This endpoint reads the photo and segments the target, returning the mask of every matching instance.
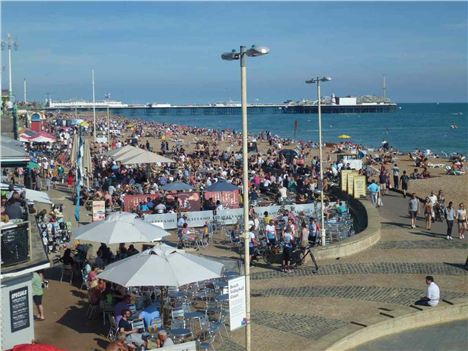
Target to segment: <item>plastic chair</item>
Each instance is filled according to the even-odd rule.
[[[61,283],[65,274],[66,273],[70,275],[70,285],[73,281],[73,267],[70,265],[62,264],[61,270],[61,274],[60,281]]]
[[[118,327],[117,327],[115,319],[113,315],[109,314],[108,316],[110,327],[109,332],[108,330],[107,338],[110,342],[114,342],[116,339],[118,331]]]

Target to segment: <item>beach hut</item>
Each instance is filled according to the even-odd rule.
[[[212,198],[214,202],[220,201],[222,205],[226,208],[239,208],[239,187],[238,187],[226,181],[222,180],[213,184],[205,189],[204,196],[205,200]]]

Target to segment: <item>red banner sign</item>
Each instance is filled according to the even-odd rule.
[[[227,208],[239,208],[239,193],[238,189],[233,191],[213,192],[205,192],[205,199],[207,200],[211,198],[212,198],[215,203],[219,200],[224,207]]]
[[[201,207],[200,198],[200,196],[198,192],[181,192],[174,195],[178,197],[179,209],[182,211],[200,211]]]
[[[160,196],[156,194],[141,194],[137,195],[126,195],[124,199],[123,211],[130,212],[137,208],[141,201],[142,202],[146,202],[147,198],[156,199]]]

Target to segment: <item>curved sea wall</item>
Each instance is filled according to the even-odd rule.
[[[340,257],[344,257],[356,254],[365,250],[377,243],[380,239],[380,233],[381,227],[379,214],[376,208],[373,207],[369,201],[364,199],[360,200],[355,199],[337,188],[332,188],[330,194],[338,198],[347,202],[354,220],[355,235],[341,242],[323,247],[319,247],[314,250],[314,254],[317,259],[335,259]]]

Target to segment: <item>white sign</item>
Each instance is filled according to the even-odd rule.
[[[157,223],[158,226],[160,226],[165,229],[176,229],[177,227],[177,215],[175,214],[168,213],[166,214],[155,214],[145,215],[144,217],[144,221],[148,223]]]
[[[309,203],[311,204],[296,204],[284,206],[289,210],[292,211],[297,214],[304,212],[304,214],[310,216],[314,215],[315,209],[315,207],[313,203]]]
[[[195,341],[191,341],[189,342],[182,343],[180,344],[176,344],[168,346],[164,346],[165,350],[172,351],[195,351],[197,350]],[[152,349],[154,350],[149,350],[151,351],[155,351],[160,349]]]
[[[242,207],[237,209],[228,209],[218,210],[216,215],[215,217],[217,221],[224,225],[233,225],[238,223],[243,217],[243,211]]]
[[[241,276],[236,278],[235,278],[228,281],[229,299],[230,328],[231,331],[238,329],[246,325],[246,304],[245,297],[246,299],[245,282],[245,276]]]
[[[213,221],[213,212],[211,211],[192,211],[190,212],[186,212],[183,214],[187,216],[186,221],[187,222],[189,227],[203,227],[207,222],[209,223]]]
[[[265,212],[269,212],[268,213],[270,217],[275,217],[279,212],[281,208],[281,206],[275,205],[271,205],[273,206],[254,207],[254,210],[256,214],[262,218],[263,218]]]

